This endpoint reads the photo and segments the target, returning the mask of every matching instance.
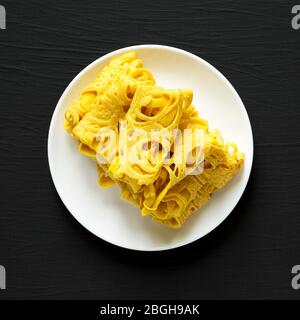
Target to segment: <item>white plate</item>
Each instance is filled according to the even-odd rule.
[[[227,79],[218,71],[204,60],[190,53],[176,48],[157,45],[140,45],[117,50],[98,59],[83,70],[69,85],[58,102],[51,121],[48,140],[48,157],[51,174],[58,193],[65,205],[72,214],[84,227],[97,236],[113,244],[126,248],[147,251],[154,251],[170,249],[188,244],[204,236],[218,226],[230,213],[238,202],[247,184],[251,169],[253,157],[253,140],[250,122],[244,106],[239,96]],[[91,81],[112,58],[130,50],[134,50],[153,74],[158,84],[168,88],[191,88],[194,93],[194,103],[197,107],[201,116],[209,121],[210,128],[218,128],[226,141],[231,140],[235,141],[241,151],[245,152],[246,158],[244,166],[240,173],[223,189],[215,193],[209,203],[203,208],[192,216],[180,230],[172,230],[157,222],[153,222],[150,216],[142,217],[136,208],[119,199],[119,192],[118,187],[103,189],[97,185],[97,174],[94,162],[80,154],[77,150],[75,141],[70,138],[63,128],[64,116],[65,111],[73,99],[77,98],[82,89]]]

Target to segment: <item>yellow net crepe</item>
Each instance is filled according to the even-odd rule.
[[[107,187],[117,183],[121,189],[121,198],[140,208],[142,215],[148,215],[170,227],[177,228],[181,227],[188,217],[200,208],[210,199],[213,192],[221,188],[236,174],[243,164],[244,156],[233,143],[225,143],[217,130],[210,131],[207,122],[199,117],[192,103],[192,90],[168,90],[154,85],[155,81],[149,70],[145,68],[134,52],[130,52],[112,60],[92,83],[85,88],[79,98],[72,103],[65,115],[65,129],[78,141],[80,153],[96,159],[100,186]],[[199,129],[203,134],[198,136]]]

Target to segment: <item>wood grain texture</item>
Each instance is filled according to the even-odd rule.
[[[226,1],[222,0],[150,1],[100,0],[74,1],[0,0],[7,10],[7,30],[0,30],[0,91],[1,111],[0,118],[1,190],[0,215],[0,263],[7,268],[7,291],[0,291],[0,299],[106,298],[149,299],[177,298],[186,299],[265,299],[269,298],[300,299],[300,291],[291,290],[291,267],[300,263],[300,169],[300,111],[299,106],[300,54],[300,31],[293,31],[290,24],[293,1],[281,0]],[[185,49],[204,58],[220,70],[236,88],[245,103],[254,130],[255,148],[253,172],[244,196],[228,219],[211,234],[189,246],[163,253],[139,253],[117,248],[93,236],[75,221],[61,202],[52,184],[47,161],[47,137],[50,120],[56,104],[65,87],[82,68],[100,56],[115,49],[141,43],[154,43],[170,45]]]

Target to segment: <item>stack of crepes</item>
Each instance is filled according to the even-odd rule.
[[[175,228],[181,227],[189,216],[204,205],[211,197],[213,192],[223,187],[240,169],[244,160],[244,154],[239,151],[234,143],[225,143],[217,130],[209,130],[207,122],[199,117],[197,112],[192,104],[192,90],[167,90],[155,85],[155,79],[149,70],[145,68],[134,52],[129,52],[112,60],[102,71],[97,78],[84,89],[78,100],[74,101],[65,113],[65,129],[78,141],[79,151],[85,155],[94,158],[97,164],[100,186],[107,187],[117,184],[121,187],[121,198],[139,207],[142,215],[148,215],[170,227]],[[183,151],[183,160],[199,151],[194,161],[175,161],[174,146],[184,144],[184,139],[192,141],[188,150]],[[126,160],[127,152],[134,140],[135,133],[141,129],[145,134],[141,137],[137,138],[139,146],[134,162]],[[203,134],[201,144],[197,145],[197,139],[193,136],[197,129],[202,129]],[[124,129],[123,123],[126,127],[127,139],[123,140],[118,139]],[[153,129],[166,134],[153,137]],[[189,128],[190,136],[179,135]],[[177,130],[177,135],[167,134]],[[112,138],[111,132],[114,132],[116,139]],[[197,173],[201,164],[203,169]]]

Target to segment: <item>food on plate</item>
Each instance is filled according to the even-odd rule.
[[[217,130],[210,130],[206,121],[200,117],[192,102],[194,93],[188,89],[165,89],[157,85],[153,76],[134,52],[129,52],[113,59],[89,85],[81,92],[80,97],[71,104],[65,114],[65,129],[78,143],[79,152],[94,159],[98,170],[99,186],[108,187],[117,184],[121,190],[121,198],[140,208],[141,215],[151,215],[153,219],[173,228],[180,228],[187,219],[207,202],[215,191],[224,187],[242,167],[244,160],[244,155],[234,143],[225,143]]]

